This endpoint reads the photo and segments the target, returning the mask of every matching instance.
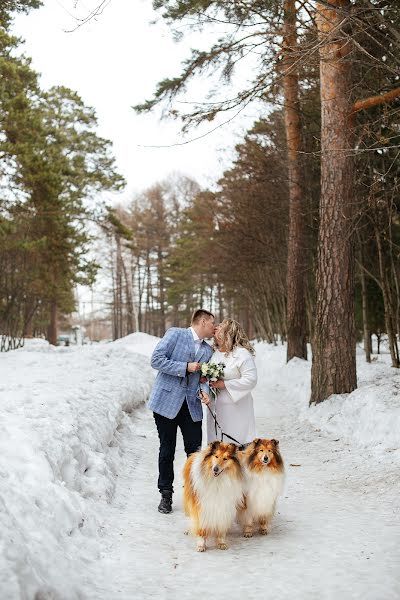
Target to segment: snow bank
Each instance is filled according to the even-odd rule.
[[[309,410],[303,413],[312,424],[339,437],[344,436],[351,439],[360,446],[388,452],[400,451],[400,374],[398,370],[391,367],[388,358],[384,355],[369,365],[360,356],[358,363],[358,389],[350,394],[331,396],[328,400]]]
[[[6,600],[74,600],[82,597],[79,593],[88,568],[98,557],[98,538],[101,533],[101,509],[113,494],[121,457],[118,447],[119,428],[123,425],[126,414],[146,400],[154,378],[147,356],[158,339],[142,334],[137,334],[114,343],[77,348],[55,348],[40,340],[31,340],[23,349],[0,355],[0,582],[0,598]]]
[[[263,381],[282,398],[283,402],[290,402],[301,420],[308,420],[314,427],[333,434],[339,438],[343,436],[350,439],[361,447],[387,452],[400,451],[400,372],[390,366],[390,357],[385,354],[375,356],[371,364],[366,363],[363,352],[358,348],[357,355],[358,389],[350,394],[335,395],[316,406],[309,407],[311,366],[311,360],[292,359],[289,364],[285,364],[286,346],[274,346],[260,342],[256,347],[258,364],[262,371]]]
[[[122,345],[128,350],[141,354],[145,356],[150,357],[154,349],[160,338],[143,333],[139,332],[129,335],[112,343],[116,346]]]

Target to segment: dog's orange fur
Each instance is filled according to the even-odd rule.
[[[224,541],[226,531],[220,530],[216,527],[207,527],[207,524],[203,522],[203,527],[200,526],[200,519],[202,508],[200,499],[193,486],[193,463],[200,453],[201,461],[200,475],[205,485],[212,485],[215,476],[213,470],[216,465],[225,472],[222,476],[232,478],[236,480],[241,480],[242,476],[241,466],[238,457],[238,450],[236,445],[231,443],[213,442],[203,450],[189,456],[184,466],[183,472],[184,486],[183,502],[185,513],[191,518],[193,529],[193,533],[200,538],[206,538],[210,536],[216,536],[217,540],[222,540],[217,546],[223,550],[227,547]]]
[[[200,507],[197,496],[193,488],[193,485],[191,477],[191,469],[196,452],[188,457],[183,470],[184,489],[183,498],[183,506],[186,515],[191,518],[195,526],[196,534],[199,530],[198,524],[199,522],[199,511]],[[202,535],[199,532],[198,535]]]
[[[248,468],[252,471],[259,472],[266,468],[270,469],[272,471],[281,472],[284,470],[283,461],[279,449],[279,442],[274,439],[259,439],[254,440],[243,452]],[[261,458],[264,454],[268,455],[270,462],[266,465],[262,462]]]
[[[279,477],[284,475],[284,464],[279,449],[279,442],[274,439],[263,439],[257,438],[241,453],[241,460],[244,470],[257,475],[261,475],[269,472],[274,479],[274,474]],[[238,520],[244,525],[244,537],[252,537],[253,533],[254,505],[257,501],[253,494],[251,502],[250,497],[245,496],[243,505],[238,512]],[[256,508],[257,517],[260,529],[260,533],[267,534],[270,522],[275,511],[275,497],[272,507],[268,510],[260,512],[260,507]],[[268,458],[268,463],[263,462],[266,455]],[[260,498],[259,493],[263,491],[260,489],[256,496]],[[261,483],[265,479],[259,479]],[[253,518],[250,516],[253,511]]]

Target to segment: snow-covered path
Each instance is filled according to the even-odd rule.
[[[194,600],[216,595],[230,600],[261,597],[265,598],[323,600],[340,598],[346,600],[398,600],[400,596],[399,544],[400,540],[399,483],[398,451],[384,453],[365,447],[361,450],[347,439],[315,429],[306,421],[300,421],[290,380],[265,370],[265,355],[263,366],[259,365],[259,382],[255,396],[259,435],[278,438],[287,471],[286,491],[279,504],[277,516],[267,537],[257,536],[249,540],[242,538],[238,529],[234,529],[228,539],[229,548],[225,553],[210,547],[205,554],[195,553],[195,540],[183,534],[188,525],[182,511],[180,471],[184,461],[183,445],[178,442],[173,515],[160,515],[157,511],[159,496],[156,486],[157,438],[151,414],[143,408],[135,411],[122,433],[123,451],[116,493],[104,519],[102,556],[99,562],[98,577],[84,597],[93,600],[127,600],[148,598]]]

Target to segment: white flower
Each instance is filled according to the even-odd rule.
[[[217,381],[222,378],[225,365],[224,363],[219,363],[217,364],[209,362],[207,363],[201,363],[201,374],[206,377],[209,381],[213,381],[213,382]]]
[[[201,372],[204,376],[207,375],[208,371],[208,363],[202,363],[201,368]]]

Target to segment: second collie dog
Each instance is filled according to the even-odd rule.
[[[243,507],[238,510],[238,520],[243,528],[244,537],[252,537],[254,528],[258,525],[261,534],[267,534],[270,522],[275,512],[277,497],[282,492],[284,480],[284,465],[279,450],[279,442],[274,439],[255,439],[244,451],[240,452],[244,478],[244,486],[245,502]]]
[[[191,518],[193,532],[197,537],[197,548],[199,552],[205,551],[207,538],[215,536],[218,548],[222,550],[227,549],[225,537],[235,518],[237,511],[243,503],[243,483],[242,470],[239,460],[239,453],[236,445],[214,441],[203,450],[192,454],[187,460],[183,470],[184,486],[184,508],[187,515]]]

